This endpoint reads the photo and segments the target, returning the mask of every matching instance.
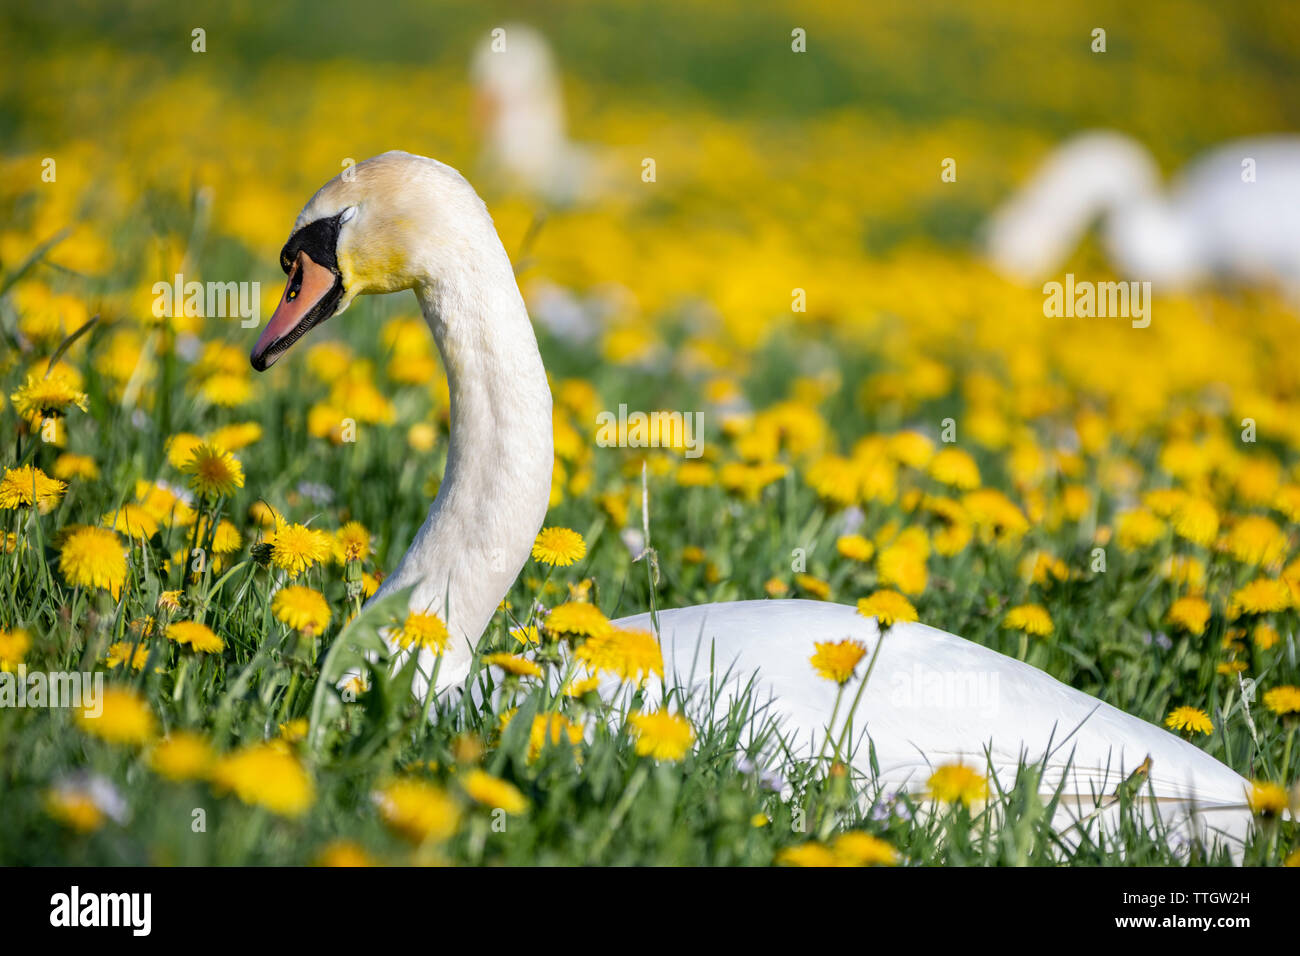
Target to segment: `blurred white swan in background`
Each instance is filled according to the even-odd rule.
[[[1026,283],[1046,278],[1063,264],[1093,222],[1100,220],[1104,245],[1116,272],[1126,279],[1151,282],[1158,289],[1180,289],[1211,279],[1279,285],[1292,294],[1300,289],[1300,136],[1269,136],[1232,141],[1196,158],[1165,188],[1152,156],[1137,141],[1114,131],[1093,131],[1076,136],[1057,148],[1019,193],[993,215],[987,234],[989,256],[1001,272]]]
[[[545,369],[506,253],[484,204],[461,174],[436,160],[390,151],[325,184],[300,213],[280,260],[289,278],[284,295],[250,355],[253,366],[262,371],[316,325],[343,311],[357,294],[414,290],[443,359],[451,397],[451,433],[445,473],[426,521],[375,599],[410,587],[410,608],[440,614],[453,637],[436,670],[438,690],[465,683],[473,650],[527,560],[548,508],[553,462],[551,399]],[[811,758],[833,722],[839,734],[846,709],[833,721],[835,687],[812,670],[813,642],[855,639],[879,657],[854,719],[853,768],[883,791],[924,792],[933,766],[964,760],[1009,789],[1022,762],[1044,764],[1040,793],[1064,792],[1058,826],[1091,813],[1096,798],[1108,803],[1119,783],[1149,760],[1144,794],[1169,825],[1182,833],[1217,833],[1239,841],[1250,828],[1243,778],[1190,743],[1059,682],[1046,673],[978,644],[918,623],[898,624],[882,638],[875,622],[848,606],[791,600],[720,603],[658,612],[658,624],[666,674],[698,692],[716,685],[720,713],[753,677],[755,702],[778,720],[792,755]],[[436,658],[425,648],[413,691],[424,698]],[[647,614],[614,622],[617,627],[652,628]]]
[[[591,196],[596,165],[591,149],[568,140],[562,89],[551,48],[539,31],[522,24],[508,24],[493,31],[474,52],[470,72],[476,98],[475,109],[484,133],[487,160],[494,172],[552,205],[566,205]]]

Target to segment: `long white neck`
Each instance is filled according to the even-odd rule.
[[[1160,194],[1160,171],[1148,153],[1138,143],[1118,133],[1101,131],[1081,134],[1057,149],[1021,192],[995,214],[990,225],[989,240],[991,255],[1002,270],[1028,280],[1044,277],[1065,261],[1094,221]]]
[[[415,288],[421,307],[439,348],[448,380],[451,400],[451,436],[444,478],[428,516],[399,565],[384,582],[377,596],[412,585],[411,609],[438,613],[447,624],[452,641],[440,665],[437,684],[440,689],[465,679],[472,650],[530,554],[532,544],[547,511],[553,465],[551,396],[533,330],[507,257],[493,229],[489,239],[462,247],[456,265]],[[421,655],[421,670],[427,678],[434,660],[427,652]]]

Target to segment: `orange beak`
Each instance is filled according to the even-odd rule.
[[[313,261],[304,251],[300,251],[291,268],[281,300],[259,338],[250,356],[250,361],[255,370],[262,371],[274,364],[278,357],[314,326],[327,319],[332,315],[342,291],[341,282],[336,274]]]

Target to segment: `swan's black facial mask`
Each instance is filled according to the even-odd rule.
[[[263,371],[275,362],[277,358],[313,327],[333,316],[344,294],[342,279],[337,260],[337,241],[344,213],[315,221],[301,228],[291,236],[280,254],[280,263],[288,278],[280,303],[261,334],[250,356],[253,369]]]

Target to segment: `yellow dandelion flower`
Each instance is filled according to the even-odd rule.
[[[1288,793],[1285,788],[1275,783],[1257,780],[1252,780],[1247,796],[1248,801],[1251,811],[1256,815],[1266,817],[1278,817],[1288,809],[1289,803]]]
[[[1206,711],[1190,706],[1181,706],[1173,709],[1166,718],[1165,725],[1170,729],[1197,733],[1210,734],[1213,730],[1213,724]]]
[[[1282,561],[1286,554],[1288,542],[1280,528],[1271,520],[1262,516],[1246,516],[1237,521],[1227,534],[1225,544],[1227,551],[1236,560],[1244,564],[1270,565]]]
[[[795,584],[803,594],[817,600],[829,600],[831,593],[831,588],[829,583],[813,575],[805,573],[797,573],[794,577]]]
[[[815,654],[810,659],[813,668],[822,677],[840,684],[844,684],[851,679],[858,664],[865,655],[867,648],[860,642],[846,639],[838,642],[815,642]]]
[[[1174,511],[1173,526],[1177,535],[1193,543],[1203,546],[1208,546],[1213,543],[1218,533],[1220,521],[1217,510],[1212,503],[1203,499],[1189,497]]]
[[[1190,556],[1174,555],[1165,560],[1161,566],[1161,575],[1175,585],[1184,586],[1193,593],[1200,593],[1204,587],[1206,575],[1204,562]]]
[[[805,479],[821,498],[833,505],[842,507],[855,503],[861,496],[863,481],[862,469],[856,461],[836,455],[827,455],[812,463],[805,472]],[[733,480],[730,470],[737,466],[730,464],[723,467],[722,478],[725,487]],[[885,463],[892,477],[893,464]]]
[[[42,513],[47,513],[62,497],[66,489],[66,482],[49,478],[41,469],[28,465],[12,469],[6,468],[0,482],[0,509],[10,510],[36,505]]]
[[[436,654],[441,654],[446,650],[449,640],[449,631],[439,615],[429,612],[410,611],[400,627],[394,630],[392,636],[398,645],[404,649],[415,647],[428,650]]]
[[[0,628],[0,672],[13,672],[24,659],[32,644],[29,633],[23,629],[15,629],[11,630]]]
[[[412,450],[421,453],[428,453],[435,447],[437,439],[437,430],[431,423],[419,422],[409,427],[407,434],[407,440]]]
[[[535,715],[529,731],[529,749],[528,760],[533,762],[546,746],[556,746],[565,741],[571,746],[575,746],[582,742],[584,735],[582,726],[561,714]],[[517,708],[506,711],[499,720],[499,732],[504,733],[517,712]]]
[[[185,731],[175,731],[153,746],[149,756],[149,763],[154,772],[167,779],[174,781],[196,780],[206,778],[215,760],[212,748],[206,738],[199,734]]]
[[[211,777],[214,786],[220,791],[231,791],[245,804],[261,806],[281,816],[296,817],[305,812],[315,800],[315,787],[311,776],[296,756],[281,745],[259,742],[244,747],[220,758],[212,768]]]
[[[696,565],[704,563],[707,559],[707,555],[703,548],[693,545],[688,545],[682,549],[682,562],[686,565]]]
[[[476,802],[488,808],[504,810],[508,815],[519,815],[526,811],[529,802],[520,791],[513,785],[476,768],[462,778],[461,784],[467,795]]]
[[[880,628],[887,628],[898,622],[913,622],[918,620],[918,614],[911,602],[903,594],[890,590],[880,590],[865,598],[859,599],[857,605],[858,613],[867,618],[875,618]]]
[[[60,547],[59,569],[69,584],[80,587],[104,588],[116,599],[119,595],[126,578],[127,568],[126,552],[120,538],[111,530],[87,526],[74,526]]]
[[[1275,627],[1261,621],[1255,628],[1252,635],[1252,640],[1255,646],[1262,650],[1267,650],[1277,645],[1281,638]]]
[[[901,464],[917,469],[924,469],[934,455],[934,443],[923,434],[913,431],[903,431],[889,437],[886,447],[888,454]]]
[[[326,845],[320,852],[316,858],[316,866],[335,868],[363,868],[375,866],[375,862],[367,852],[359,845],[351,841],[343,840],[335,840]]]
[[[663,676],[663,659],[659,643],[654,634],[648,631],[632,629],[613,629],[608,632],[588,638],[575,652],[575,658],[586,664],[589,670],[611,674],[639,685],[652,675]]]
[[[897,864],[899,857],[898,852],[888,842],[870,834],[858,831],[840,834],[832,843],[831,849],[839,864],[845,866],[892,866]]]
[[[167,441],[165,447],[165,453],[169,463],[178,470],[183,470],[194,455],[195,451],[203,444],[203,440],[200,436],[186,432],[182,432],[172,435]]]
[[[68,379],[56,374],[40,378],[28,376],[26,383],[10,395],[15,410],[20,416],[31,421],[64,414],[71,407],[76,407],[84,411],[88,408],[88,396],[73,385]]]
[[[288,743],[295,743],[305,739],[309,728],[309,721],[305,718],[296,718],[278,725],[280,739]]]
[[[706,462],[686,461],[678,467],[675,477],[677,484],[682,487],[708,487],[714,484],[717,477],[714,467]]]
[[[1279,488],[1273,500],[1273,508],[1282,514],[1292,523],[1300,523],[1300,485],[1290,484]]]
[[[277,567],[287,572],[290,578],[295,578],[315,565],[330,559],[333,549],[333,543],[329,534],[295,523],[277,529],[266,539],[271,547],[271,561]]]
[[[1274,613],[1285,610],[1293,603],[1290,589],[1284,581],[1275,579],[1259,578],[1234,591],[1229,602],[1228,617],[1234,619],[1244,614],[1257,614]]]
[[[179,611],[181,607],[182,590],[166,590],[161,592],[156,603],[157,609],[162,610]]]
[[[192,525],[197,516],[193,509],[170,488],[158,482],[153,483],[137,481],[135,491],[137,500],[158,522],[172,527]]]
[[[409,841],[417,844],[445,840],[455,833],[460,821],[460,811],[455,802],[437,786],[416,778],[402,778],[391,783],[374,794],[374,801],[385,824]]]
[[[300,586],[289,586],[279,589],[272,599],[272,612],[275,617],[290,628],[311,635],[322,633],[328,625],[331,618],[331,612],[327,602],[321,593],[311,588]]]
[[[562,527],[548,527],[541,530],[536,537],[532,550],[532,557],[539,562],[554,566],[570,566],[585,556],[587,549],[584,539],[578,532]]]
[[[1274,713],[1281,716],[1300,714],[1300,688],[1292,685],[1282,685],[1273,688],[1263,694],[1262,700],[1265,706]]]
[[[533,661],[517,655],[502,652],[487,655],[483,658],[486,664],[500,668],[510,675],[524,677],[541,677],[543,672],[540,666]]]
[[[1281,469],[1275,460],[1267,458],[1255,458],[1244,461],[1234,479],[1237,494],[1245,502],[1255,505],[1267,505],[1273,498],[1281,483]]]
[[[125,503],[115,511],[106,513],[101,521],[102,525],[124,534],[128,537],[144,541],[152,537],[158,531],[158,524],[151,512],[142,506],[134,503]]]
[[[962,763],[958,762],[941,765],[933,772],[928,781],[928,790],[932,799],[945,803],[962,803],[968,807],[985,799],[988,793],[988,786],[986,778],[976,770]]]
[[[956,448],[946,448],[936,453],[929,464],[929,475],[941,483],[963,490],[971,490],[980,486],[981,477],[976,462],[967,452]]]
[[[1022,579],[1035,583],[1042,587],[1050,587],[1054,581],[1063,581],[1069,578],[1069,570],[1065,563],[1048,552],[1039,550],[1028,553],[1018,565],[1018,571]]]
[[[1061,512],[1068,521],[1075,522],[1081,520],[1091,506],[1092,496],[1088,489],[1082,486],[1072,484],[1064,487],[1061,492],[1060,503]]]
[[[222,373],[213,375],[204,380],[199,387],[199,393],[208,402],[214,405],[230,408],[246,403],[253,397],[253,385],[247,375]]]
[[[786,476],[789,467],[781,463],[769,462],[750,465],[742,462],[728,462],[720,469],[719,480],[724,489],[730,493],[740,496],[751,502],[757,502],[763,489]],[[809,478],[810,484],[812,479],[810,470]]]
[[[100,828],[105,821],[106,815],[92,793],[81,788],[71,787],[58,787],[47,791],[43,802],[47,814],[56,821],[79,833],[90,833]]]
[[[1004,629],[1019,631],[1031,635],[1041,637],[1048,637],[1054,630],[1054,626],[1048,611],[1040,605],[1034,604],[1015,606],[1009,610],[1005,616],[1002,625]]]
[[[541,634],[536,624],[529,624],[529,625],[510,629],[509,633],[515,640],[524,645],[537,645],[541,643]]]
[[[98,715],[88,714],[83,710],[76,710],[75,719],[85,732],[112,743],[131,744],[144,744],[153,736],[155,723],[153,715],[146,701],[133,689],[122,686],[110,686],[105,688],[100,697],[100,711]]]
[[[876,560],[877,577],[880,584],[913,596],[923,594],[928,584],[928,574],[926,564],[926,555],[900,537],[900,540],[882,550]]]
[[[239,530],[230,522],[223,519],[218,524],[212,536],[212,550],[215,554],[224,555],[235,553],[241,548],[243,540]],[[201,533],[201,539],[206,536],[206,529]]]
[[[585,678],[571,680],[562,690],[567,697],[578,699],[585,697],[588,693],[593,693],[598,689],[600,682],[599,676],[592,675]]]
[[[129,628],[132,633],[138,634],[144,636],[150,636],[156,633],[156,619],[152,616],[145,616],[147,617],[134,619],[129,624]]]
[[[354,674],[346,679],[339,687],[343,694],[345,700],[351,702],[357,700],[369,690],[365,676],[358,674]]]
[[[780,598],[785,596],[789,591],[789,585],[777,578],[773,578],[764,583],[764,591],[770,598]]]
[[[207,436],[207,443],[215,448],[219,448],[229,452],[236,452],[260,440],[263,434],[262,426],[255,422],[232,423],[216,429]]]
[[[367,529],[359,522],[353,521],[345,524],[339,529],[334,538],[334,556],[336,561],[341,564],[351,561],[364,561],[371,555],[370,535]]]
[[[1160,466],[1170,474],[1178,478],[1189,479],[1197,477],[1208,471],[1211,466],[1209,458],[1210,450],[1206,445],[1196,443],[1190,440],[1175,440],[1168,443],[1162,451],[1160,457]]]
[[[636,753],[660,761],[677,761],[682,759],[694,741],[694,732],[690,722],[684,717],[661,709],[652,713],[635,712],[628,717],[636,738]]]
[[[984,488],[964,494],[960,502],[972,523],[982,536],[1000,541],[1013,540],[1022,536],[1030,529],[1029,521],[1019,507],[1003,494],[995,489]]]
[[[847,559],[860,562],[868,562],[874,554],[874,544],[860,534],[853,534],[839,537],[836,542],[836,548],[838,553]]]
[[[1184,630],[1197,637],[1203,634],[1211,614],[1211,607],[1204,598],[1193,595],[1179,598],[1171,606],[1166,619],[1173,626]]]
[[[544,629],[555,637],[576,638],[586,638],[608,634],[612,626],[606,617],[595,605],[584,602],[567,602],[556,607],[547,615],[542,625]]]
[[[481,759],[485,752],[483,741],[474,733],[462,733],[453,738],[452,745],[453,755],[456,762],[463,764],[474,763]]]
[[[1166,530],[1166,525],[1158,516],[1146,509],[1140,509],[1121,514],[1118,520],[1117,539],[1121,549],[1128,551],[1135,551],[1149,547],[1161,538]]]
[[[263,500],[258,500],[249,507],[249,516],[259,527],[276,529],[286,525],[287,521],[279,510]]]
[[[144,668],[148,660],[149,650],[145,645],[127,641],[113,643],[109,646],[104,663],[110,669],[114,669],[126,663],[129,658],[131,668],[138,671]]]
[[[792,866],[803,868],[827,868],[839,865],[839,860],[834,852],[820,843],[811,841],[798,846],[784,848],[777,853],[775,861],[778,865]]]
[[[224,649],[224,641],[202,622],[189,620],[173,622],[166,627],[166,637],[176,643],[183,645],[187,645],[197,652],[204,653],[216,653]]]
[[[190,476],[189,486],[203,497],[214,498],[231,495],[236,489],[244,487],[244,475],[242,465],[230,452],[204,443],[195,447],[190,456],[180,470]]]
[[[54,476],[65,481],[73,479],[92,481],[99,477],[99,467],[91,456],[69,453],[62,453],[56,460],[53,467]]]

